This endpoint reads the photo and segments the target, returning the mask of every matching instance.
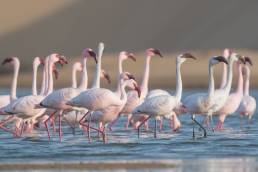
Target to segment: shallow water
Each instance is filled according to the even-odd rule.
[[[173,164],[178,165],[178,161],[181,168],[190,170],[195,164],[201,167],[208,166],[206,170],[213,165],[222,168],[224,163],[234,166],[239,165],[246,170],[245,166],[251,169],[257,169],[258,141],[258,127],[257,123],[258,117],[257,111],[252,120],[251,124],[244,118],[242,127],[240,127],[240,119],[239,115],[235,114],[226,119],[225,127],[225,131],[221,132],[215,132],[209,131],[207,138],[201,138],[201,132],[197,131],[197,139],[193,140],[192,135],[192,124],[189,115],[179,116],[183,126],[179,133],[173,133],[168,126],[168,122],[166,120],[164,130],[158,134],[158,139],[154,139],[152,131],[142,132],[139,140],[136,131],[123,129],[126,118],[121,118],[113,128],[113,132],[108,132],[108,144],[103,144],[96,134],[92,132],[93,142],[89,143],[85,135],[78,128],[74,136],[69,127],[64,127],[64,133],[63,142],[59,143],[57,134],[50,133],[52,137],[49,143],[44,128],[31,137],[23,138],[13,138],[9,133],[0,132],[0,164],[11,163],[55,163],[96,162],[100,163],[111,162],[119,162],[123,161],[130,162],[141,160],[150,164],[154,162],[168,162],[168,164]],[[258,91],[252,91],[251,94],[258,98]],[[150,130],[153,129],[153,120],[151,120],[150,126]],[[186,91],[185,96],[196,91]],[[214,116],[213,122],[215,126],[217,120]],[[197,117],[197,121],[202,121],[202,117]]]

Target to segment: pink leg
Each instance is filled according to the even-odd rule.
[[[132,116],[132,114],[128,114],[127,119],[127,121],[125,125],[125,129],[128,129],[129,127]]]
[[[0,129],[5,130],[3,131],[9,132],[14,134],[14,132],[4,126],[6,124],[12,120],[13,118],[14,120],[14,116],[8,116],[10,117],[6,117],[8,118],[0,122]]]
[[[61,119],[63,111],[61,109],[59,112],[59,141],[62,142],[62,132]]]
[[[50,135],[48,127],[48,124],[47,124],[50,119],[54,116],[57,111],[54,111],[44,123],[45,127],[47,131],[49,142],[50,140]]]
[[[140,135],[140,127],[149,119],[150,119],[151,116],[149,116],[143,120],[139,125],[137,128],[138,132],[138,139]]]
[[[111,132],[112,130],[112,128],[117,122],[120,117],[120,113],[117,118],[113,121],[110,123],[108,127]],[[126,127],[125,126],[125,128],[126,128]]]
[[[160,133],[163,129],[163,118],[160,119],[159,127],[159,131]]]

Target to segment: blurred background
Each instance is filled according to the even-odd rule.
[[[150,88],[162,88],[175,89],[175,56],[183,52],[192,52],[199,60],[186,62],[182,68],[182,77],[185,88],[207,88],[208,58],[214,55],[221,55],[224,48],[230,48],[243,55],[250,56],[253,60],[251,88],[257,88],[258,84],[257,78],[258,72],[257,68],[258,42],[258,0],[228,0],[224,1],[202,0],[191,1],[187,0],[143,0],[139,1],[123,0],[54,0],[48,1],[30,0],[17,1],[16,0],[1,1],[0,12],[0,60],[12,56],[18,56],[21,61],[21,68],[18,83],[18,88],[30,87],[32,78],[32,59],[37,56],[44,57],[56,51],[68,57],[70,63],[60,70],[60,77],[55,83],[55,87],[67,87],[71,85],[71,72],[72,62],[80,60],[81,51],[88,46],[97,51],[98,42],[102,41],[106,44],[102,67],[109,72],[112,78],[112,84],[108,85],[103,82],[105,87],[111,88],[115,86],[118,71],[117,66],[118,53],[123,50],[134,52],[137,56],[137,63],[129,60],[124,63],[124,68],[136,76],[140,82],[142,77],[145,57],[144,53],[145,49],[152,47],[160,49],[166,58],[153,58],[151,65]],[[6,66],[0,66],[1,88],[8,88],[11,82],[12,70]],[[94,73],[95,64],[91,60],[88,66],[90,82]],[[216,68],[216,85],[220,83],[221,65]],[[234,86],[236,83],[237,75],[234,75]]]

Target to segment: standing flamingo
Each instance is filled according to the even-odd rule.
[[[90,56],[96,60],[96,56],[95,52],[92,49],[88,48],[83,51],[83,74],[79,88],[65,88],[58,90],[55,91],[48,95],[44,100],[39,103],[40,106],[46,108],[53,109],[55,110],[49,117],[45,122],[45,126],[47,130],[49,140],[50,140],[50,136],[47,123],[58,111],[59,117],[59,137],[60,143],[62,138],[61,133],[61,117],[63,113],[63,111],[73,109],[73,107],[66,105],[66,102],[74,97],[78,95],[83,91],[87,89],[87,85],[88,81],[86,63],[87,65],[87,60]]]
[[[105,124],[113,121],[116,120],[120,112],[127,100],[127,96],[125,91],[125,87],[131,85],[133,85],[134,89],[137,90],[139,97],[140,95],[140,91],[138,87],[136,82],[133,80],[127,80],[132,78],[131,75],[130,75],[126,73],[122,73],[119,80],[120,84],[121,92],[121,96],[117,95],[116,92],[113,92],[107,89],[101,88],[93,88],[86,91],[85,91],[67,103],[68,104],[74,106],[81,107],[85,108],[89,110],[80,121],[81,125],[85,126],[83,122],[84,118],[93,111],[94,111],[92,115],[93,121],[97,122],[101,122],[105,127]],[[88,127],[101,133],[102,133],[103,138],[103,142],[105,142],[105,132],[103,128],[103,130],[94,128],[95,127],[88,126],[91,124],[86,125],[87,128]],[[89,122],[90,124],[91,120],[91,118]],[[125,76],[127,77],[125,80]]]
[[[250,120],[255,112],[256,110],[256,99],[253,97],[249,95],[249,91],[250,75],[250,69],[248,65],[246,64],[244,67],[244,75],[245,79],[244,88],[244,95],[241,102],[239,107],[237,111],[242,116],[247,116],[249,119]],[[252,64],[252,62],[250,58],[249,57],[245,57],[245,59],[251,66]]]
[[[182,91],[182,87],[181,70],[181,66],[188,58],[197,59],[189,53],[185,53],[180,55],[176,58],[176,74],[177,78],[176,85],[176,92],[175,96],[169,95],[165,95],[155,96],[151,98],[147,99],[140,105],[134,109],[133,114],[133,115],[140,114],[145,114],[149,116],[146,119],[141,122],[137,128],[138,132],[138,138],[139,136],[140,128],[144,123],[145,122],[152,117],[155,118],[155,127],[154,138],[158,137],[157,136],[156,127],[156,118],[160,117],[164,117],[170,119],[174,119],[175,125],[174,123],[175,131],[179,126],[180,128],[180,123],[174,111],[175,108],[178,107],[181,101]]]
[[[242,60],[241,56],[235,53],[232,53],[229,59],[228,79],[226,85],[223,89],[217,90],[215,92],[215,88],[213,72],[213,67],[220,62],[224,62],[224,63],[228,64],[227,60],[224,57],[220,56],[211,58],[209,62],[209,84],[208,93],[196,93],[189,96],[184,99],[182,107],[183,107],[186,112],[191,114],[193,122],[200,126],[202,129],[204,133],[204,137],[207,137],[207,132],[205,128],[199,123],[195,120],[195,114],[205,114],[208,116],[212,116],[212,114],[222,108],[225,103],[230,91],[231,86],[233,77],[233,65],[235,61]],[[193,129],[193,136],[195,139],[194,127]]]
[[[4,109],[5,113],[10,114],[16,117],[18,117],[24,120],[27,120],[33,117],[37,117],[41,115],[45,112],[45,109],[34,109],[34,106],[40,102],[41,101],[42,101],[45,96],[39,95],[28,95],[15,100],[15,103],[10,105],[9,105]],[[49,63],[50,77],[48,77],[52,80],[48,83],[52,85],[48,86],[49,90],[53,90],[53,89],[52,68],[55,62],[60,62],[60,59],[64,60],[62,59],[60,55],[56,54],[52,54],[49,58],[50,58]],[[32,83],[36,84],[35,81]],[[23,130],[23,126],[22,129],[20,130]]]
[[[127,130],[130,123],[130,120],[132,116],[132,114],[131,114],[135,107],[136,107],[142,103],[148,92],[148,87],[150,68],[150,62],[152,57],[158,55],[159,57],[163,57],[161,53],[158,49],[150,48],[146,50],[146,55],[147,53],[145,64],[144,73],[141,85],[141,97],[138,97],[137,92],[135,91],[131,91],[127,93],[127,101],[124,107],[120,113],[126,115],[127,115],[127,121],[125,125],[125,127]]]
[[[237,88],[235,92],[230,94],[227,99],[223,107],[217,112],[215,112],[219,114],[219,119],[218,123],[216,127],[216,130],[220,131],[223,130],[223,126],[225,119],[228,115],[233,114],[238,108],[242,99],[243,95],[243,82],[242,67],[243,67],[241,63],[239,61],[237,64],[239,78],[238,79],[238,84]]]

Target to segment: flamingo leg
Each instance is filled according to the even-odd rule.
[[[23,134],[24,128],[24,124],[25,122],[23,120],[20,128],[20,132],[19,136],[21,137]]]
[[[159,132],[162,132],[163,128],[163,118],[160,119],[159,128]]]
[[[85,127],[89,128],[98,132],[102,134],[103,139],[103,143],[106,143],[106,138],[104,129],[103,131],[100,129],[99,129],[92,127],[88,124],[88,125],[84,123],[83,124],[83,120],[89,113],[90,115],[90,111],[88,111],[81,119],[79,122],[80,124],[81,125]]]
[[[151,116],[149,116],[143,120],[139,125],[137,128],[138,132],[138,139],[140,136],[140,127],[149,119],[150,119]]]
[[[203,138],[204,137],[207,137],[207,132],[205,128],[195,119],[195,115],[191,115],[193,116],[191,117],[194,123],[195,123],[203,130],[204,134]]]
[[[15,116],[8,116],[10,117],[6,117],[8,118],[4,120],[0,123],[0,129],[5,130],[3,131],[9,132],[15,135],[15,132],[12,131],[4,126],[6,124],[11,121],[14,117]]]
[[[63,112],[63,110],[60,110],[59,113],[59,141],[62,142],[62,130],[61,119]]]
[[[154,138],[157,138],[157,119],[155,117],[154,128]]]
[[[125,129],[128,129],[130,124],[130,121],[132,117],[132,114],[128,114],[127,117],[127,121],[125,125]]]
[[[112,128],[117,122],[120,117],[120,113],[117,118],[113,121],[110,123],[108,127],[111,132],[112,130]]]
[[[75,135],[75,126],[74,126],[67,120],[66,116],[63,116],[63,117],[65,121],[69,126],[72,130],[73,135]]]
[[[90,115],[88,123],[88,130],[87,130],[89,142],[91,142],[91,134],[90,130],[91,118],[91,112]]]
[[[57,111],[54,111],[44,123],[45,127],[47,131],[48,137],[49,142],[50,140],[50,135],[48,127],[48,124],[47,124],[50,119],[54,116]]]

